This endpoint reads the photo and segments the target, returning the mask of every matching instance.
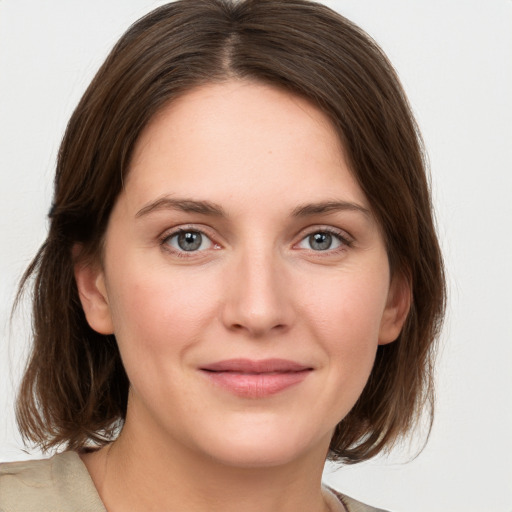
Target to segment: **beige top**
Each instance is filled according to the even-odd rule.
[[[76,452],[68,451],[56,455],[48,459],[0,464],[0,512],[107,512],[97,492],[93,482],[85,466]],[[332,512],[384,512],[359,502],[328,488],[324,487],[323,492]]]

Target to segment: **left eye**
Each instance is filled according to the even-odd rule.
[[[303,249],[308,249],[316,251],[324,251],[336,249],[343,245],[342,239],[339,235],[324,231],[319,231],[309,235],[302,240],[297,246]]]
[[[191,230],[182,230],[166,238],[165,243],[178,251],[191,252],[205,250],[211,248],[213,245],[212,241],[202,232]]]

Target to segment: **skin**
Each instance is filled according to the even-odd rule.
[[[404,281],[390,276],[385,244],[366,197],[350,172],[340,142],[327,117],[307,100],[267,85],[237,80],[195,88],[163,109],[144,130],[137,144],[125,186],[114,207],[106,233],[103,261],[94,267],[77,263],[75,272],[83,307],[91,327],[101,333],[115,333],[131,385],[126,423],[118,440],[104,449],[82,456],[108,510],[231,511],[325,511],[320,489],[321,473],[334,427],[353,407],[370,374],[378,345],[396,340],[408,311],[409,289]],[[280,357],[311,368],[304,380],[278,393],[259,397],[244,397],[213,384],[200,369],[205,365],[230,358],[257,360]],[[176,228],[205,234],[199,250],[185,252],[179,247]],[[319,251],[310,235],[331,233],[331,246]],[[215,205],[215,213],[199,202]]]

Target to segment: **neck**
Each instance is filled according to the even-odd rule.
[[[321,480],[326,448],[322,446],[287,463],[262,467],[248,467],[227,464],[197,453],[171,440],[133,428],[128,419],[117,441],[97,452],[84,456],[84,460],[107,510],[111,512],[122,512],[126,510],[184,512],[254,512],[264,510],[268,512],[323,512],[327,510],[321,491]]]

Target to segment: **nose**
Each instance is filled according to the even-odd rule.
[[[226,283],[226,295],[222,312],[222,320],[226,328],[231,331],[238,331],[254,338],[260,338],[287,331],[293,323],[292,288],[286,277],[283,266],[278,255],[246,252],[239,256],[230,269],[229,276],[229,283]]]

